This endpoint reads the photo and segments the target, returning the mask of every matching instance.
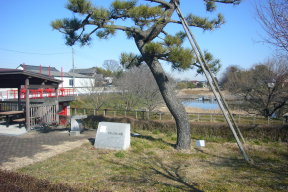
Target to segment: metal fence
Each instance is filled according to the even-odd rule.
[[[140,110],[131,111],[125,110],[104,109],[98,110],[93,109],[75,108],[71,108],[70,114],[73,115],[77,115],[81,114],[88,115],[100,115],[112,117],[128,117],[137,119],[150,120],[174,120],[173,116],[168,112],[152,111],[150,114],[148,111]],[[235,121],[239,124],[273,124],[278,125],[287,123],[285,119],[283,118],[273,118],[269,117],[267,118],[256,116],[234,115],[234,117]],[[214,114],[202,113],[187,113],[190,121],[195,122],[224,122],[226,121],[223,114],[219,114],[213,113]]]

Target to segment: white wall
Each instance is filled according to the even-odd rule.
[[[89,78],[76,78],[75,76],[75,87],[78,88],[89,87],[94,86],[94,80]],[[63,82],[64,80],[63,84],[63,88],[73,88],[73,85],[69,85],[69,81],[74,79],[72,78],[74,77],[63,77]],[[57,79],[62,80],[62,78],[60,77],[55,77],[55,79]],[[59,88],[62,88],[62,84],[59,84]]]

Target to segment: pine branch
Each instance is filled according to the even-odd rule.
[[[211,1],[221,3],[232,4],[237,5],[241,3],[241,0],[205,0],[203,1],[207,2]]]
[[[167,8],[173,8],[174,7],[173,4],[171,4],[163,0],[145,0],[148,1],[158,3],[159,3]]]

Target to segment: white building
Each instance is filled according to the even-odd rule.
[[[62,72],[58,70],[54,67],[49,67],[26,65],[21,64],[16,68],[23,70],[28,71],[39,74],[48,76],[53,77],[56,79],[59,79],[64,81],[63,83],[59,85],[59,88],[69,89],[70,88],[74,88],[73,81],[73,77],[74,75],[75,83],[75,89],[80,91],[81,89],[88,88],[95,85],[95,77],[98,76],[97,79],[102,79],[103,81],[103,75],[97,74],[94,73],[96,72],[90,69],[90,71],[92,71],[93,76],[76,73],[77,70],[74,70],[74,73],[69,71],[70,72]]]

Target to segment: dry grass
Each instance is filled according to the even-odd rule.
[[[249,157],[255,161],[253,165],[245,163],[236,144],[217,139],[213,142],[206,138],[206,147],[200,151],[195,146],[195,140],[192,141],[192,150],[183,152],[178,151],[173,148],[176,138],[176,134],[163,134],[156,130],[152,132],[141,131],[141,137],[131,138],[131,147],[126,151],[113,151],[94,148],[92,143],[87,142],[80,147],[55,156],[46,160],[18,170],[21,173],[28,174],[41,179],[47,179],[52,182],[64,183],[73,186],[81,187],[83,191],[101,190],[118,191],[197,191],[201,190],[206,191],[284,191],[288,189],[287,168],[288,158],[287,143],[274,142],[268,143],[256,141],[251,141],[244,146]]]
[[[213,96],[214,95],[211,89],[210,91],[209,88],[194,88],[192,89],[183,89],[178,91],[177,94],[178,96],[183,95],[200,95],[204,96],[209,95]],[[225,95],[229,95],[231,94],[227,91],[222,91],[222,94]]]

